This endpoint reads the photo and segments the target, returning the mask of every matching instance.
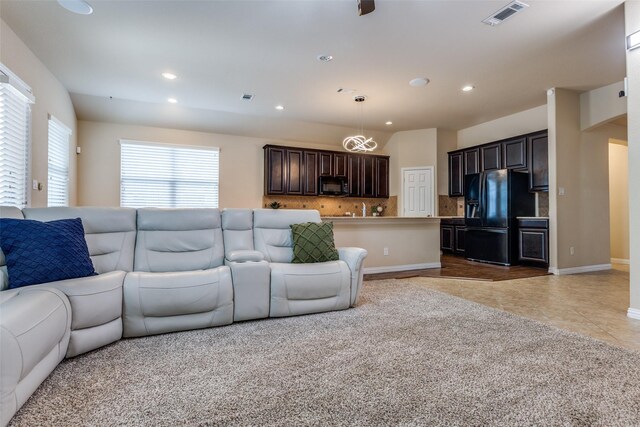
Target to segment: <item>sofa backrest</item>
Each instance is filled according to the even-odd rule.
[[[224,248],[221,224],[221,217],[219,209],[170,209],[142,208],[137,210],[137,230],[134,270],[148,272],[169,272],[188,271],[213,268],[223,265],[224,255]]]
[[[8,277],[6,264],[6,260],[4,254],[0,248],[0,291],[4,290],[8,288]],[[13,207],[4,206],[0,206],[0,218],[4,218],[23,219],[24,217],[22,212],[19,208]]]
[[[99,273],[104,273],[112,271],[131,271],[133,267],[133,260],[136,230],[136,224],[135,209],[125,208],[85,207],[52,207],[48,208],[25,208],[23,212],[26,219],[42,221],[50,221],[71,218],[81,218],[85,233],[85,237],[89,251],[95,270]]]
[[[254,250],[253,233],[253,211],[250,209],[224,209],[222,212],[222,227],[224,240],[225,258],[230,252],[241,250]]]
[[[293,257],[293,244],[290,225],[295,224],[309,222],[321,222],[320,213],[316,210],[298,210],[276,209],[256,209],[253,211],[254,227],[254,241],[255,249],[261,252],[265,255],[265,259],[270,262],[290,263]]]

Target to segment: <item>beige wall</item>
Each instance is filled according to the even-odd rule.
[[[40,181],[43,185],[43,191],[31,190],[31,207],[47,207],[48,141],[48,121],[50,113],[72,130],[70,141],[69,182],[69,202],[72,206],[76,204],[76,157],[75,150],[77,138],[75,113],[68,92],[56,78],[19,38],[5,22],[0,19],[0,61],[32,88],[36,101],[32,107],[31,140],[31,178]]]
[[[609,143],[609,187],[610,209],[610,225],[611,255],[612,259],[629,261],[629,212],[628,159],[628,149],[625,141],[611,139]]]
[[[627,110],[627,97],[619,97],[619,92],[623,90],[624,86],[622,81],[586,92],[580,94],[580,113],[581,129],[585,130],[589,129],[626,114]]]
[[[628,85],[629,92],[627,101],[628,113],[628,136],[629,146],[628,150],[629,162],[629,183],[640,183],[640,48],[627,52],[626,58]],[[630,239],[630,303],[630,315],[640,319],[640,192],[630,187],[629,197]],[[625,34],[629,35],[640,30],[640,1],[625,1]]]
[[[78,121],[78,143],[82,150],[82,154],[78,156],[78,204],[85,206],[120,206],[120,151],[119,140],[124,139],[199,146],[212,146],[220,148],[220,197],[219,204],[220,208],[241,207],[253,208],[261,206],[263,193],[263,152],[262,147],[266,144],[274,144],[314,148],[335,149],[334,145],[329,146],[317,144],[271,141],[265,139],[180,130],[98,122]]]
[[[390,156],[390,195],[398,195],[398,215],[402,215],[403,200],[402,195],[402,168],[434,166],[434,191],[437,191],[438,169],[437,171],[438,155],[437,131],[434,127],[433,129],[426,129],[407,131],[403,131],[393,134],[387,143],[384,147],[383,151]]]
[[[440,232],[439,219],[418,218],[403,218],[389,219],[383,218],[353,219],[332,219],[334,226],[335,243],[337,247],[360,247],[365,249],[369,252],[364,265],[368,272],[392,271],[393,267],[404,266],[412,266],[416,268],[429,268],[438,267],[440,262]],[[388,256],[384,255],[384,247],[388,248]]]
[[[448,195],[448,152],[453,151],[457,149],[457,131],[440,129],[437,129],[437,194],[442,195]]]
[[[556,89],[549,97],[549,148],[550,168],[549,172],[550,188],[549,196],[550,212],[550,267],[553,271],[561,273],[566,269],[606,266],[610,262],[608,142],[610,138],[626,139],[626,128],[614,125],[604,125],[583,133],[580,129],[580,94],[574,91],[563,89]],[[564,189],[564,195],[560,195],[560,188]],[[570,254],[573,246],[574,253]]]
[[[541,105],[541,106],[506,116],[471,127],[459,130],[457,133],[457,144],[458,148],[463,148],[499,140],[515,136],[540,130],[547,129],[547,105]]]

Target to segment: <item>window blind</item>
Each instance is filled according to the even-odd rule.
[[[137,208],[141,207],[208,208],[217,208],[219,195],[219,149],[211,147],[189,147],[121,140],[121,206]]]
[[[34,101],[27,86],[16,87],[21,83],[0,65],[0,205],[22,208],[26,207],[28,202],[29,154],[30,129],[31,111],[30,104]]]
[[[50,116],[48,124],[48,206],[68,206],[69,192],[69,142],[71,131],[65,126],[52,116]]]

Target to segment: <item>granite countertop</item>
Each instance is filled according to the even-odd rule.
[[[519,217],[515,217],[518,219],[535,220],[544,220],[544,219],[548,220],[550,218],[548,217],[540,217],[542,216],[536,217],[531,217],[521,216]]]

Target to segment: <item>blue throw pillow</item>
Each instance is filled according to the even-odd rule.
[[[62,280],[96,275],[87,247],[81,218],[59,220],[47,222],[19,219],[0,218],[0,246],[5,255],[8,272],[9,288],[17,288],[25,286]]]

